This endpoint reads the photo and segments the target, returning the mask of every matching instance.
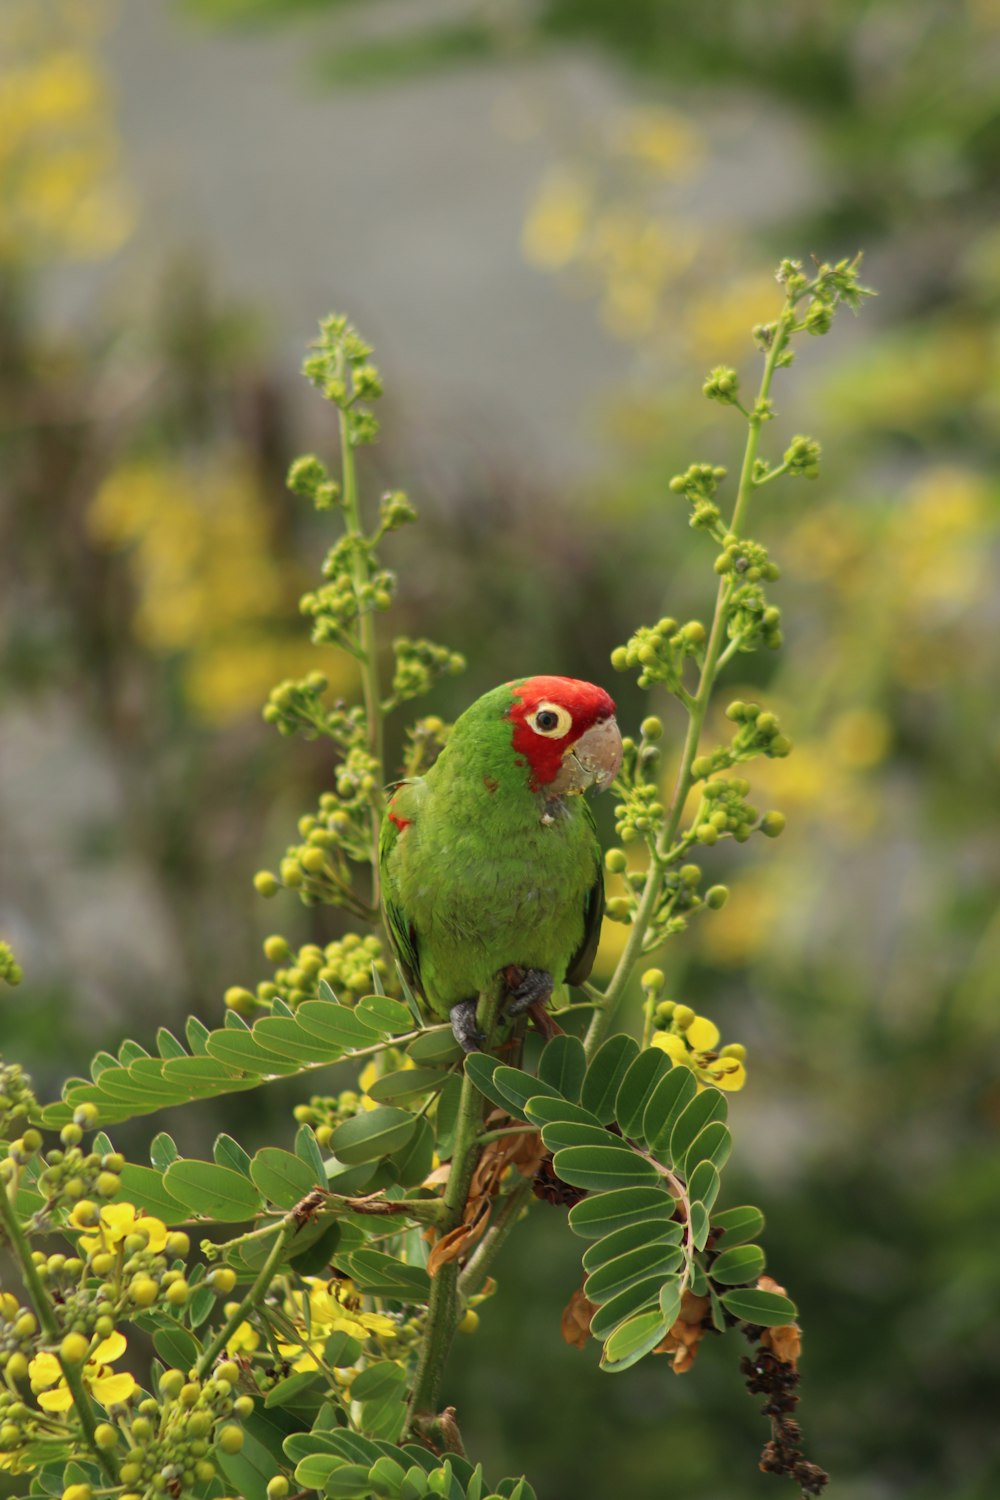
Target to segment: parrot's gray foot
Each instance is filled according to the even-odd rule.
[[[536,969],[523,969],[517,966],[511,966],[503,972],[509,992],[504,1011],[508,1017],[515,1017],[537,1006],[543,1005],[551,997],[554,987],[553,976],[547,971]]]
[[[476,1018],[478,1000],[474,998],[461,1001],[452,1006],[449,1013],[453,1034],[465,1053],[479,1051],[485,1038],[478,1026]]]

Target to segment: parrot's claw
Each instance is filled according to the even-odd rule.
[[[547,971],[536,969],[522,969],[516,966],[512,966],[503,972],[508,988],[508,996],[505,1007],[505,1012],[508,1017],[515,1017],[531,1009],[548,1001],[552,994],[554,986],[553,976]]]
[[[476,1016],[479,1001],[474,998],[461,1001],[452,1006],[449,1013],[453,1034],[464,1052],[468,1053],[480,1050],[485,1037],[477,1025]]]

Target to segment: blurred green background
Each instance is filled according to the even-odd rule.
[[[468,655],[470,671],[427,703],[447,717],[485,688],[521,672],[556,671],[606,681],[630,723],[646,705],[606,660],[639,620],[707,612],[710,557],[667,491],[668,476],[697,458],[733,462],[739,423],[699,396],[704,371],[719,360],[754,370],[748,328],[777,309],[772,267],[782,255],[836,257],[861,249],[880,300],[807,349],[778,389],[774,444],[803,429],[825,444],[821,478],[761,495],[753,524],[782,562],[787,649],[732,676],[732,691],[767,691],[797,743],[791,759],[753,768],[758,802],[789,814],[781,843],[707,856],[711,877],[732,884],[729,906],[665,955],[670,988],[749,1046],[750,1084],[732,1105],[737,1144],[728,1193],[766,1208],[771,1271],[799,1301],[805,1333],[803,1425],[838,1500],[992,1500],[1000,1491],[998,1000],[1000,996],[1000,613],[997,606],[1000,422],[1000,3],[986,0],[715,0],[537,0],[141,0],[5,0],[0,27],[0,924],[25,966],[26,983],[0,1003],[0,1041],[50,1096],[90,1050],[193,1012],[217,1020],[225,987],[265,977],[260,940],[275,927],[300,940],[342,932],[337,916],[257,900],[250,876],[274,860],[330,771],[322,748],[278,742],[258,716],[273,681],[317,664],[295,610],[324,538],[282,488],[287,461],[304,446],[331,451],[334,428],[295,370],[318,316],[345,309],[375,343],[387,386],[383,438],[364,472],[368,493],[403,484],[422,509],[423,525],[391,543],[402,580],[398,628],[444,640]],[[777,1496],[755,1465],[764,1425],[740,1386],[736,1350],[709,1344],[682,1379],[656,1361],[615,1379],[559,1339],[558,1312],[575,1286],[576,1249],[554,1209],[540,1206],[500,1264],[501,1291],[457,1357],[451,1386],[471,1451],[495,1474],[523,1468],[548,1499]],[[293,1095],[283,1084],[266,1094],[272,1116],[193,1111],[181,1146],[204,1152],[221,1119],[250,1145],[284,1137]],[[352,678],[334,657],[326,667],[347,692]]]

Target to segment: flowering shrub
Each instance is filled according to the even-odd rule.
[[[661,969],[642,972],[643,1042],[615,1028],[641,959],[727,904],[725,886],[702,887],[701,848],[781,834],[783,815],[757,809],[737,765],[786,759],[793,745],[774,711],[740,698],[726,707],[717,743],[704,743],[718,677],[734,657],[781,646],[780,611],[768,595],[779,566],[745,530],[754,493],[783,477],[815,477],[820,447],[800,436],[772,463],[760,453],[775,373],[791,364],[795,337],[825,332],[839,306],[860,304],[857,261],[820,266],[810,275],[788,260],[778,270],[785,299],[776,319],[753,330],[764,363],[758,391],[746,398],[734,369],[713,369],[704,392],[747,422],[746,450],[731,506],[723,512],[724,470],[698,462],[669,485],[715,554],[715,605],[709,621],[661,619],[612,651],[612,666],[669,695],[687,721],[669,791],[662,780],[664,720],[650,713],[628,739],[615,791],[617,844],[607,852],[609,932],[625,932],[609,983],[554,997],[555,1032],[536,1050],[523,1023],[500,1024],[497,988],[480,995],[477,1019],[487,1047],[464,1057],[448,1025],[433,1024],[373,931],[296,951],[277,933],[264,943],[274,977],[227,991],[225,1023],[212,1030],[192,1016],[183,1041],[161,1027],[152,1052],[135,1040],[93,1058],[90,1078],[70,1078],[58,1103],[40,1104],[16,1064],[0,1072],[0,1225],[24,1286],[0,1298],[0,1463],[36,1494],[150,1500],[159,1495],[279,1500],[288,1495],[529,1499],[525,1478],[489,1483],[464,1452],[446,1366],[455,1331],[474,1332],[502,1244],[537,1201],[562,1214],[583,1248],[581,1286],[562,1315],[563,1337],[582,1348],[596,1340],[603,1370],[619,1375],[647,1356],[666,1355],[675,1373],[690,1369],[703,1340],[734,1332],[750,1344],[742,1370],[772,1424],[761,1465],[817,1495],[827,1476],[803,1455],[795,1410],[799,1340],[795,1304],[764,1271],[763,1216],[753,1205],[717,1206],[731,1146],[726,1095],[747,1083],[746,1051],[680,998],[667,998]],[[405,494],[385,494],[372,523],[362,507],[355,454],[374,439],[381,382],[364,342],[342,317],[326,318],[304,372],[339,414],[341,475],[310,455],[291,466],[290,489],[341,521],[319,584],[301,600],[316,643],[339,648],[358,668],[360,703],[329,702],[327,676],[315,672],[274,689],[264,715],[281,733],[330,741],[333,785],[301,820],[278,868],[255,876],[258,894],[338,907],[369,927],[379,921],[378,845],[385,804],[385,717],[465,664],[452,649],[397,635],[387,685],[375,619],[391,607],[397,580],[382,558],[382,543],[417,514]],[[126,1160],[107,1133],[121,1122],[290,1077],[302,1080],[337,1063],[355,1066],[355,1086],[305,1096],[287,1142],[249,1153],[227,1133],[217,1136],[210,1160],[184,1157],[165,1130],[149,1142],[149,1163]],[[447,740],[448,725],[427,716],[409,731],[404,772],[418,775]],[[129,1328],[152,1352],[139,1376],[122,1367]],[[3,978],[21,980],[13,955],[1,950]]]

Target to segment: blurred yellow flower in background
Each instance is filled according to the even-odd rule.
[[[317,667],[317,650],[296,626],[284,633],[282,624],[293,619],[293,605],[302,584],[295,569],[274,548],[268,511],[254,475],[238,455],[221,454],[195,468],[177,460],[131,460],[112,472],[98,490],[89,509],[88,525],[92,538],[107,550],[127,551],[136,598],[133,629],[140,644],[155,655],[181,657],[181,683],[192,710],[205,721],[220,726],[249,711],[257,711],[275,679],[300,676]],[[330,653],[324,669],[336,686],[344,685],[349,671],[341,654]]]
[[[120,144],[115,129],[111,97],[98,60],[96,43],[109,24],[109,7],[82,0],[60,5],[53,0],[6,0],[0,16],[0,264],[22,264],[35,260],[100,258],[114,253],[132,233],[133,212],[122,177]]]

